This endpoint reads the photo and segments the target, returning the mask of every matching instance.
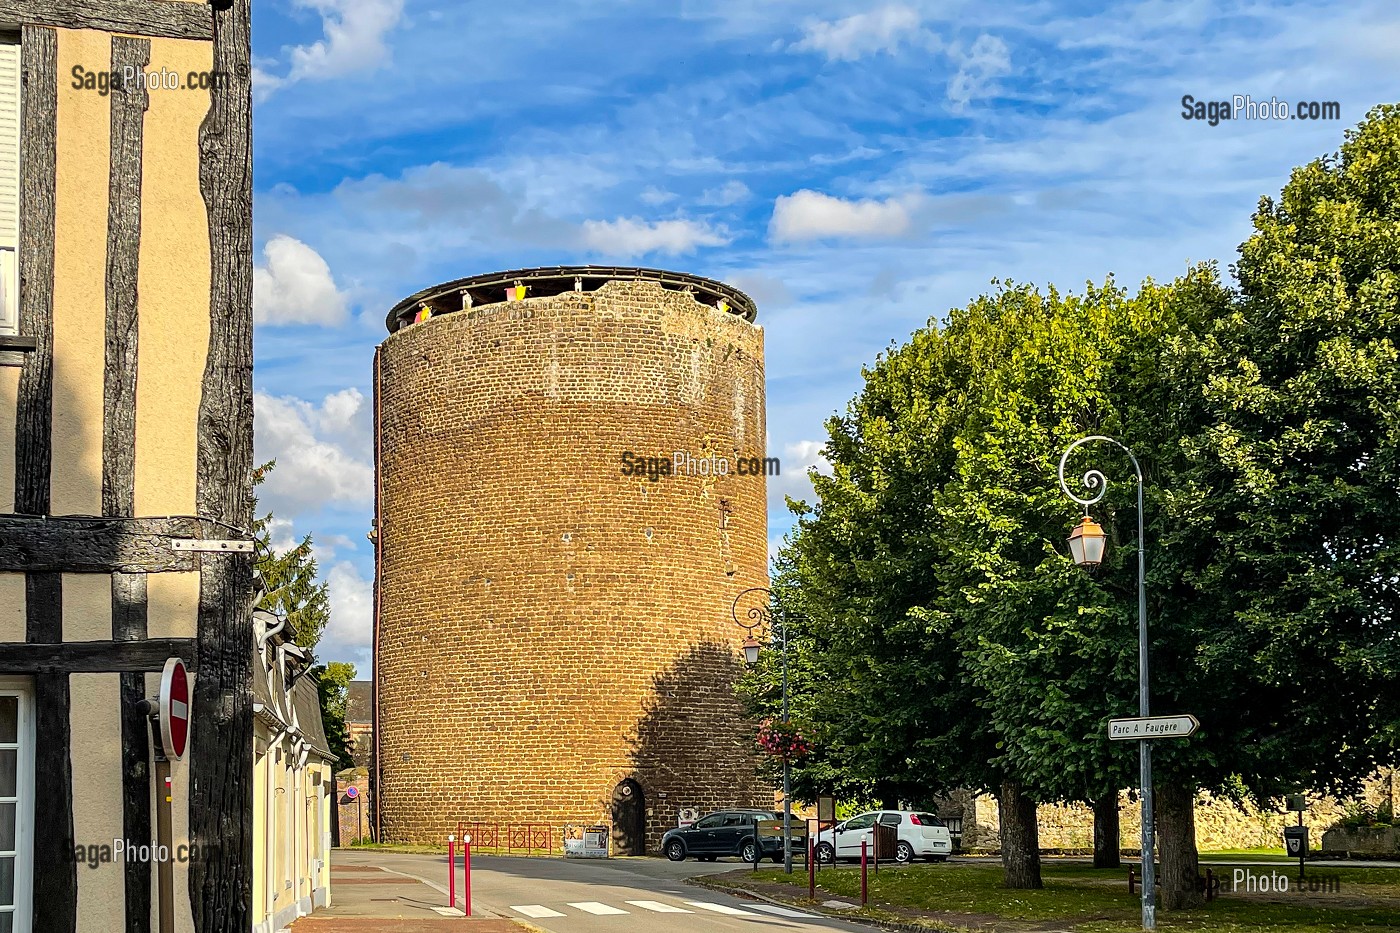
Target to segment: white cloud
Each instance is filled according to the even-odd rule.
[[[253,273],[254,322],[273,326],[298,323],[334,325],[344,320],[347,304],[346,297],[336,286],[327,263],[316,251],[304,243],[289,236],[279,234],[266,241],[263,250],[264,263],[255,267]]]
[[[787,515],[786,498],[814,503],[815,496],[809,473],[814,467],[819,474],[831,475],[831,466],[822,453],[826,442],[813,440],[801,440],[784,444],[780,475],[769,479],[767,490],[770,516]],[[770,541],[770,555],[777,554]]]
[[[730,180],[721,186],[707,190],[701,194],[698,203],[705,206],[729,206],[748,199],[751,194],[750,188],[742,182],[737,180]]]
[[[263,69],[255,69],[255,87],[261,100],[281,86],[298,82],[339,77],[356,71],[376,69],[388,59],[387,34],[399,24],[403,13],[403,0],[294,0],[292,5],[317,12],[322,20],[323,37],[310,44],[294,46],[288,50],[290,69],[284,78]]]
[[[674,193],[660,189],[654,186],[649,186],[640,193],[639,198],[641,201],[649,206],[655,207],[669,202],[675,200],[676,196]]]
[[[971,99],[987,96],[994,91],[993,79],[1010,73],[1011,67],[1008,48],[1002,40],[992,35],[981,34],[967,51],[949,50],[953,57],[959,64],[959,69],[949,81],[946,95],[958,109],[963,108]]]
[[[351,388],[327,396],[319,406],[291,396],[276,397],[255,391],[255,445],[258,462],[274,459],[278,462],[258,491],[261,507],[289,520],[332,503],[360,505],[373,501],[373,474],[371,448],[372,410],[359,389]]]
[[[670,220],[649,222],[633,217],[608,221],[588,220],[582,224],[584,243],[587,247],[606,254],[632,256],[656,252],[671,255],[685,254],[694,251],[698,247],[723,245],[729,242],[728,238],[704,224],[686,220]]]
[[[899,237],[910,230],[913,210],[918,202],[915,196],[892,197],[884,200],[847,200],[806,189],[777,198],[769,227],[770,238],[781,243],[830,237]]]
[[[878,9],[829,22],[815,21],[807,23],[803,38],[790,48],[799,51],[816,51],[825,54],[828,60],[856,61],[868,54],[883,52],[893,54],[901,44],[917,40],[926,45],[936,44],[934,37],[921,28],[921,20],[918,12],[906,6],[888,5]]]
[[[326,575],[330,608],[330,618],[317,651],[318,656],[327,660],[349,660],[357,663],[359,674],[367,674],[367,660],[372,643],[373,623],[373,588],[371,580],[363,576],[355,565],[346,560],[334,564]]]
[[[791,462],[795,471],[806,477],[810,469],[816,468],[818,473],[831,476],[831,466],[824,453],[826,441],[802,440],[785,445],[785,462]]]

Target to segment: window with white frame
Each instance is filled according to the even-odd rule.
[[[18,316],[18,271],[20,176],[19,168],[20,126],[20,47],[17,35],[0,33],[0,336],[17,334]]]
[[[31,933],[32,916],[33,792],[34,728],[32,683],[26,679],[0,678],[0,933]]]

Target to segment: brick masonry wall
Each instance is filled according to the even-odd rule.
[[[716,808],[772,801],[772,791],[756,781],[753,733],[733,693],[744,632],[731,621],[730,603],[743,588],[767,585],[766,483],[762,476],[624,476],[621,453],[670,458],[674,450],[736,459],[766,455],[762,329],[655,283],[613,281],[597,290],[486,306],[434,318],[391,335],[381,347],[382,598],[379,659],[383,832],[388,841],[441,842],[459,821],[550,824],[556,833],[566,822],[609,823],[614,789],[626,778],[639,782],[646,800],[648,848],[654,850],[682,807]]]
[[[369,784],[367,768],[357,767],[340,772],[336,776],[338,819],[338,837],[335,842],[335,846],[348,846],[356,840],[371,837],[370,820],[371,801],[368,792]],[[348,797],[347,788],[354,786],[359,796],[353,800]]]

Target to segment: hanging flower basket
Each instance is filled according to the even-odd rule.
[[[800,733],[793,724],[769,719],[761,723],[757,738],[759,747],[769,755],[786,760],[792,760],[803,757],[812,751],[812,746]]]

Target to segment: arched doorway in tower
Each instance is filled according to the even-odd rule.
[[[613,854],[618,855],[646,855],[646,818],[644,794],[639,782],[629,778],[618,784],[613,793],[612,808],[612,826]]]

